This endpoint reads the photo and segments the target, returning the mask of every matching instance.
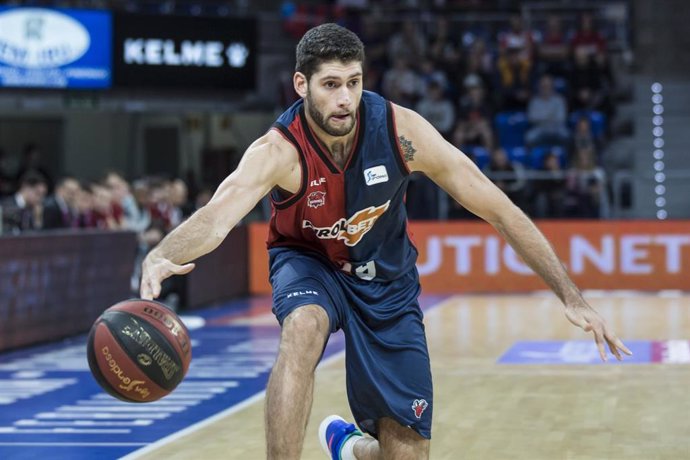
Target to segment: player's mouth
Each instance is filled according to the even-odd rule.
[[[348,114],[332,115],[330,118],[335,120],[341,122],[345,121],[351,118],[351,114],[347,113]]]

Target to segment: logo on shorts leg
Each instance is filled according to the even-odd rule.
[[[429,405],[425,399],[417,399],[415,400],[414,400],[411,407],[414,412],[417,419],[420,419],[423,413]]]

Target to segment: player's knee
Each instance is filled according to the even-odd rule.
[[[329,319],[324,309],[316,305],[308,305],[303,307],[298,308],[288,315],[283,324],[281,338],[280,354],[284,353],[299,357],[319,359],[329,332]]]
[[[394,420],[389,418],[382,418],[378,422],[379,446],[382,458],[387,459],[429,459],[429,440],[423,437],[411,428],[403,426],[398,423]]]

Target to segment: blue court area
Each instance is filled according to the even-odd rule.
[[[572,340],[570,341],[523,341],[515,343],[504,355],[499,358],[498,363],[503,364],[575,364],[600,365],[605,363],[601,361],[596,343],[590,340]],[[684,340],[675,340],[653,341],[647,340],[643,341],[625,341],[634,356],[625,356],[625,360],[619,361],[607,350],[608,362],[605,364],[616,364],[623,365],[656,363],[677,364],[685,364],[690,363],[690,341]]]
[[[240,404],[264,391],[278,348],[280,330],[270,310],[270,297],[237,301],[182,317],[191,329],[193,357],[187,377],[173,393],[155,403],[139,404],[121,402],[102,391],[90,374],[85,351],[86,336],[0,355],[0,460],[48,458],[52,460],[116,459]],[[332,335],[323,359],[344,351],[344,340],[341,333]],[[420,299],[424,309],[436,304],[444,297],[433,296]]]

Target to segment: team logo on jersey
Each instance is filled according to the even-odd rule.
[[[309,194],[307,198],[307,203],[308,207],[315,208],[325,205],[325,198],[326,192],[316,191]]]
[[[388,208],[390,204],[390,200],[385,203],[377,207],[372,206],[356,212],[353,216],[348,219],[341,218],[330,227],[317,227],[307,220],[303,220],[302,228],[311,228],[319,239],[336,239],[344,241],[345,245],[352,247],[359,243],[363,237],[373,226],[376,221]]]
[[[416,419],[420,419],[423,413],[429,405],[425,399],[415,399],[413,402],[411,407],[414,412]]]
[[[388,181],[389,179],[386,167],[383,165],[379,165],[364,170],[364,176],[367,187],[368,186]]]

